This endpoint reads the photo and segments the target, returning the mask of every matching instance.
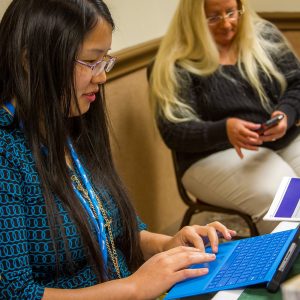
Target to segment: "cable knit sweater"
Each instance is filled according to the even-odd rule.
[[[158,120],[158,126],[162,137],[168,147],[177,152],[179,167],[182,174],[196,161],[216,152],[231,148],[226,131],[226,119],[230,117],[238,118],[258,123],[264,122],[270,118],[270,114],[263,107],[257,93],[242,76],[239,71],[237,65],[223,65],[218,71],[211,75],[206,77],[202,77],[191,74],[184,70],[178,70],[182,76],[189,76],[190,80],[190,85],[186,88],[182,88],[183,97],[187,104],[191,106],[199,117],[201,121],[192,121],[180,123],[172,123],[161,117]],[[269,98],[273,110],[279,110],[285,113],[288,117],[288,131],[284,137],[272,143],[265,143],[261,146],[276,150],[285,146],[289,143],[298,135],[300,128],[294,125],[300,117],[300,71],[298,59],[290,52],[275,60],[276,65],[285,76],[287,81],[287,88],[283,95],[280,96],[280,89],[278,84],[274,81],[271,82],[262,72],[260,78]]]

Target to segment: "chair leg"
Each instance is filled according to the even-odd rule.
[[[186,211],[183,218],[182,222],[180,226],[180,229],[184,227],[185,226],[189,225],[192,217],[195,213],[197,211],[197,207],[195,206],[190,206]]]
[[[248,226],[250,231],[250,235],[253,237],[254,236],[258,236],[259,234],[258,230],[255,223],[253,221],[251,217],[246,215],[240,215],[246,222]]]

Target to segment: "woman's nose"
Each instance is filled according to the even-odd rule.
[[[226,17],[222,19],[221,22],[221,26],[227,28],[231,27],[231,20],[230,22],[229,18]]]
[[[93,82],[91,83],[101,84],[105,83],[107,78],[106,72],[103,70],[104,71],[95,76],[93,76],[91,81]]]

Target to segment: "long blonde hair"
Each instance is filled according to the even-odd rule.
[[[218,49],[208,27],[205,12],[205,0],[181,0],[167,32],[162,41],[154,63],[150,79],[150,100],[152,108],[156,115],[160,114],[171,122],[182,122],[190,120],[199,120],[192,108],[186,103],[182,94],[182,88],[189,85],[189,76],[181,76],[178,67],[198,76],[207,76],[212,74],[220,68]],[[258,16],[248,5],[246,0],[236,0],[240,9],[244,9],[244,13],[239,21],[237,34],[232,45],[237,52],[239,70],[242,75],[258,93],[263,106],[267,111],[271,111],[269,100],[259,77],[259,70],[263,71],[270,81],[276,80],[280,86],[282,94],[286,88],[286,82],[285,78],[272,61],[271,56],[282,55],[283,51],[290,51],[287,42],[274,25]],[[266,36],[276,36],[271,42]]]

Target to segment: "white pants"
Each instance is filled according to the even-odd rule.
[[[259,148],[259,151],[252,151],[243,149],[244,158],[240,159],[236,152],[233,148],[218,152],[196,162],[186,171],[182,179],[183,184],[188,191],[196,197],[210,204],[233,209],[241,211],[250,215],[257,226],[261,234],[270,232],[277,224],[276,222],[262,221],[262,218],[269,208],[281,180],[283,176],[300,177],[300,136],[299,136],[286,147],[280,150],[275,151],[265,148]]]

